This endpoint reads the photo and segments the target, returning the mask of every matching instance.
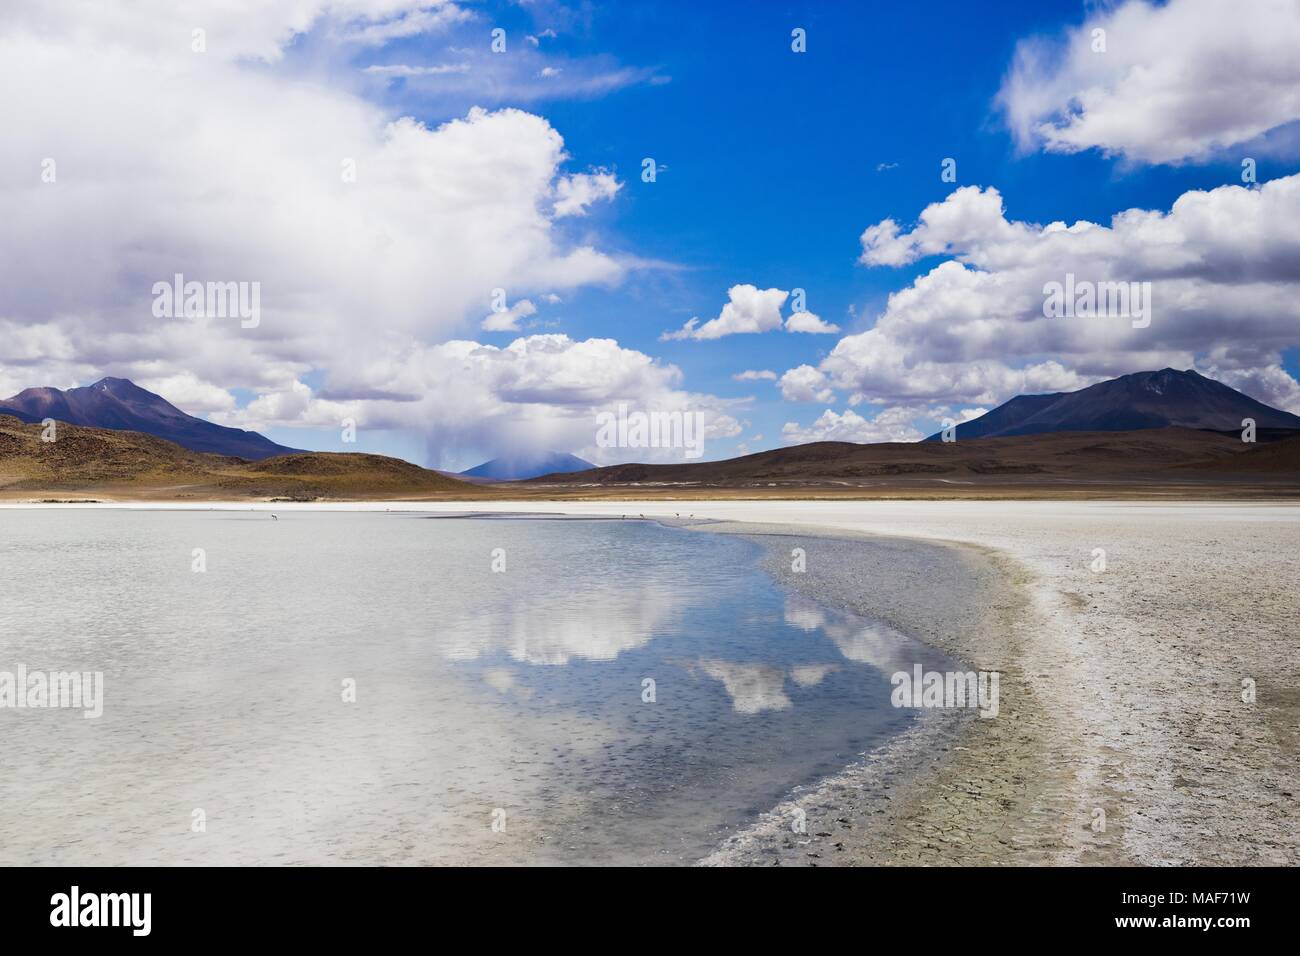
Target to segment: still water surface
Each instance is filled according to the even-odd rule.
[[[408,514],[214,511],[6,510],[0,518],[0,671],[103,671],[103,715],[89,720],[76,710],[0,709],[0,864],[659,863],[692,861],[798,787],[833,773],[908,724],[910,714],[889,707],[888,671],[937,661],[936,655],[884,625],[819,607],[781,591],[758,565],[764,549],[752,540],[631,521],[429,516]],[[194,549],[202,549],[207,571],[196,573]]]

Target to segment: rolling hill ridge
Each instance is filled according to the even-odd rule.
[[[60,424],[54,441],[42,441],[42,426],[0,413],[0,491],[10,495],[21,492],[74,493],[155,500],[248,498],[339,499],[418,497],[453,494],[459,497],[482,496],[481,489],[399,459],[360,453],[292,453],[256,461],[196,452],[159,438],[138,432]]]

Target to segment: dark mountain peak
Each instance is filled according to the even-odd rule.
[[[1077,391],[1082,392],[1091,389],[1120,388],[1153,389],[1181,383],[1190,385],[1198,382],[1202,383],[1210,381],[1192,370],[1179,370],[1169,367],[1161,369],[1128,373],[1083,388]],[[1059,394],[1078,394],[1077,393],[1057,393]]]
[[[957,439],[1003,437],[1065,431],[1121,431],[1168,427],[1180,427],[1223,431],[1239,429],[1244,418],[1253,418],[1259,428],[1300,428],[1300,416],[1272,408],[1222,383],[1191,370],[1163,369],[1128,374],[1067,393],[1018,396],[978,418],[956,427]],[[937,440],[942,436],[936,435],[927,440]]]
[[[1119,377],[1112,381],[1122,381],[1131,382],[1149,389],[1155,389],[1175,385],[1185,385],[1196,387],[1211,380],[1205,378],[1193,370],[1178,370],[1167,367],[1157,371],[1130,373]],[[1097,384],[1102,385],[1109,384],[1104,382]]]
[[[1146,376],[1141,382],[1148,390],[1158,391],[1167,385],[1181,381],[1181,373],[1169,368],[1166,368]]]
[[[170,405],[163,397],[140,386],[128,379],[115,377],[104,377],[92,384],[78,389],[68,390],[89,393],[97,393],[106,394],[124,400],[145,400]]]
[[[114,395],[149,396],[164,401],[161,397],[142,388],[128,379],[113,377],[105,377],[87,387],[90,390],[107,392]]]
[[[88,386],[69,390],[67,394],[75,401],[92,404],[103,410],[111,407],[116,410],[126,409],[126,414],[154,415],[174,419],[192,418],[161,396],[139,386],[127,379],[106,377]]]
[[[221,454],[255,460],[298,451],[275,443],[257,433],[223,426],[186,414],[161,396],[147,390],[124,378],[104,377],[91,385],[63,390],[47,387],[29,388],[0,403],[0,414],[11,414],[28,423],[49,418],[81,426],[140,432],[170,441],[193,451]]]

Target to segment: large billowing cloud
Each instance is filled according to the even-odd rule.
[[[1159,7],[1139,0],[1128,0],[1111,9],[1101,8],[1059,42],[1037,38],[1021,42],[998,99],[1021,147],[1071,153],[1093,148],[1142,163],[1173,163],[1203,159],[1244,143],[1269,151],[1278,144],[1260,140],[1275,130],[1294,144],[1295,137],[1281,129],[1300,120],[1300,5],[1293,0],[1173,0]]]
[[[709,454],[708,441],[739,435],[742,426],[730,413],[741,404],[681,390],[681,371],[609,339],[573,340],[562,334],[521,337],[503,348],[460,339],[432,346],[414,346],[364,365],[353,365],[331,381],[331,388],[319,394],[300,381],[262,396],[244,409],[213,415],[214,421],[242,427],[297,426],[338,429],[343,419],[354,418],[359,428],[421,430],[428,438],[431,462],[439,465],[439,456],[462,448],[494,453],[506,449],[569,449],[595,463],[686,460],[685,448],[600,447],[597,413],[616,413],[621,402],[629,412],[700,413],[704,429],[704,454]],[[370,387],[373,382],[386,383],[382,394]]]
[[[621,393],[610,381],[640,362],[641,376],[661,381],[654,395],[630,389],[637,398],[683,401],[646,357],[604,342],[529,347],[517,363],[475,357],[509,352],[465,343],[435,344],[481,320],[503,294],[512,304],[586,284],[617,282],[626,267],[586,241],[568,242],[559,222],[617,194],[619,182],[607,172],[572,173],[561,136],[545,119],[516,109],[474,110],[435,127],[389,113],[355,93],[360,70],[337,68],[349,49],[370,49],[392,38],[445,29],[471,14],[446,0],[304,0],[295,4],[157,2],[123,5],[59,1],[8,11],[0,28],[0,114],[7,118],[0,179],[7,229],[0,233],[0,395],[34,384],[72,385],[106,373],[126,375],[195,410],[265,421],[335,420],[337,410],[300,383],[314,370],[354,415],[424,430],[433,445],[501,409],[462,409],[459,425],[427,398],[388,415],[383,395],[434,393],[452,407],[462,402],[454,383],[469,379],[536,426],[550,400],[562,422],[584,401],[578,379],[566,390],[538,384],[530,401],[492,391],[507,364],[524,380],[548,356],[608,352],[621,362],[583,366],[592,399]],[[252,328],[233,318],[158,317],[153,287],[180,273],[186,280],[257,284],[261,320]],[[291,58],[286,46],[304,35],[331,55]],[[239,386],[261,396],[247,413],[235,414],[230,390]]]
[[[964,187],[926,208],[910,231],[889,219],[868,228],[862,235],[862,262],[868,265],[902,265],[935,255],[947,258],[891,297],[873,329],[842,338],[820,365],[792,368],[779,383],[791,400],[825,401],[835,389],[847,392],[852,400],[896,404],[927,402],[999,403],[1017,393],[1073,389],[1116,374],[1161,367],[1196,368],[1275,406],[1300,412],[1300,385],[1281,367],[1281,351],[1295,345],[1300,319],[1300,183],[1299,175],[1269,181],[1254,189],[1233,186],[1183,193],[1168,211],[1133,209],[1115,215],[1110,224],[1053,222],[1044,226],[1006,219],[998,190]],[[1148,324],[1124,317],[1046,317],[1044,288],[1068,280],[1077,283],[1151,283]]]

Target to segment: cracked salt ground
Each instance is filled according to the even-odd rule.
[[[888,672],[914,663],[943,670],[947,658],[874,621],[784,591],[758,565],[764,549],[738,537],[694,535],[648,522],[481,519],[429,520],[407,514],[325,513],[281,509],[274,525],[246,512],[8,511],[0,562],[8,587],[0,613],[6,660],[93,665],[105,672],[105,715],[92,722],[60,712],[4,714],[6,746],[0,761],[0,861],[7,863],[232,863],[676,862],[696,860],[800,786],[813,785],[915,723],[914,714],[890,707]],[[208,571],[191,573],[190,551],[205,547]],[[194,808],[206,812],[207,832],[189,832]],[[356,703],[341,700],[341,679],[356,680]],[[656,680],[656,702],[641,700],[646,676]],[[493,548],[505,552],[505,572],[490,571]],[[497,808],[506,812],[504,833],[490,828]]]

